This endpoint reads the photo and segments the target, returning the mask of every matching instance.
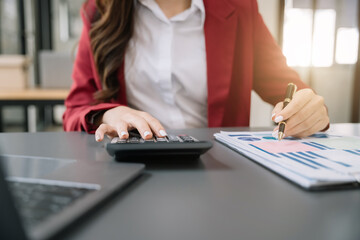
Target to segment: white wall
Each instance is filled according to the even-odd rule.
[[[312,68],[312,87],[316,93],[324,97],[325,103],[328,107],[328,111],[331,123],[346,123],[351,121],[352,107],[353,89],[353,85],[355,70],[355,65],[335,65],[329,68]],[[300,68],[296,68],[297,71],[303,79],[307,79],[309,75],[309,69]]]

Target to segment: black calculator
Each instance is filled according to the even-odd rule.
[[[149,140],[144,140],[139,133],[130,131],[128,139],[121,139],[117,137],[111,140],[111,142],[106,144],[106,151],[118,161],[137,162],[143,162],[155,160],[172,161],[172,160],[185,161],[198,159],[200,155],[204,153],[212,147],[212,142],[208,141],[201,141],[191,136],[183,134],[177,135],[169,135],[165,137],[154,137]]]

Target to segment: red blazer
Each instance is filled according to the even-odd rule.
[[[204,0],[206,18],[204,27],[207,59],[208,93],[208,127],[233,126],[249,126],[251,92],[252,88],[266,101],[272,104],[282,101],[286,87],[289,82],[294,82],[299,89],[307,87],[295,72],[287,66],[285,58],[265,25],[259,12],[256,0]],[[118,98],[110,103],[94,104],[93,94],[103,87],[96,70],[90,45],[89,32],[91,25],[91,19],[96,10],[93,0],[84,5],[82,12],[84,24],[73,72],[73,83],[70,93],[65,102],[66,108],[63,118],[65,131],[79,131],[94,132],[95,126],[90,125],[87,117],[95,111],[104,110],[118,106],[127,104],[126,98],[124,72],[124,65],[118,70],[118,76],[120,87]]]

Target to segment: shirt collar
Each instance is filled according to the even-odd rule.
[[[158,5],[155,0],[136,0],[140,3],[145,6],[153,12],[158,18],[167,23],[172,20],[175,21],[179,21],[184,20],[190,15],[197,11],[195,10],[200,10],[201,14],[202,24],[203,27],[205,20],[205,9],[204,5],[203,0],[192,0],[190,8],[189,8],[183,12],[169,19],[167,18]]]
[[[202,15],[205,15],[205,9],[203,0],[192,0],[192,2],[191,7],[195,6],[201,11]]]

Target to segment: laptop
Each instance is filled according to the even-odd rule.
[[[76,220],[93,209],[106,199],[113,195],[139,176],[145,165],[108,162],[92,162],[79,160],[13,155],[0,155],[0,239],[45,239],[54,238]]]

